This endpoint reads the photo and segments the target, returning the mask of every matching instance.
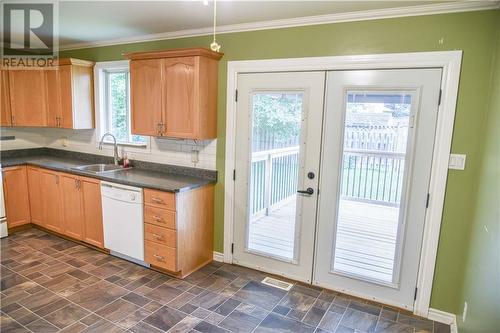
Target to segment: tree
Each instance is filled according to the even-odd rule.
[[[254,139],[267,134],[272,134],[273,142],[273,146],[281,146],[286,143],[292,141],[296,141],[300,135],[301,128],[302,106],[302,93],[258,93],[253,95],[253,131]]]

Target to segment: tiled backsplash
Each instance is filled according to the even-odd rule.
[[[164,139],[151,138],[150,144],[148,148],[125,146],[120,146],[119,149],[120,156],[124,150],[130,159],[159,163],[192,167],[207,169],[212,170],[216,170],[216,148],[217,140],[203,141]],[[75,130],[35,128],[1,128],[1,135],[14,135],[16,140],[0,141],[0,149],[4,150],[45,147],[110,156],[112,156],[113,152],[112,145],[105,145],[103,150],[98,149],[98,142],[100,138],[96,138],[96,130]],[[198,163],[192,163],[192,150],[198,150]]]

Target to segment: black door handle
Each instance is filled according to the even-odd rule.
[[[298,190],[297,193],[312,195],[314,193],[314,189],[310,187],[305,190]]]

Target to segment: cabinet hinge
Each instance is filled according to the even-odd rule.
[[[237,180],[236,179],[236,171],[237,170],[233,169],[233,181]]]
[[[430,198],[430,193],[427,194],[426,203],[426,208],[430,207],[429,206]]]
[[[236,88],[235,93],[235,100],[237,103],[238,99],[238,91]]]
[[[442,105],[441,104],[442,96],[442,89],[440,89],[438,100],[438,106]]]
[[[414,296],[414,300],[416,300],[417,296],[418,289],[416,286]]]
[[[232,243],[231,246],[231,252],[233,255],[234,251],[234,243]]]

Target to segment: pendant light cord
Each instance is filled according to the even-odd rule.
[[[214,0],[214,4],[213,9],[214,7],[213,14],[213,40],[215,43],[216,39],[216,23],[217,13],[216,15],[217,9],[217,2],[218,1]]]
[[[214,5],[213,8],[213,41],[210,46],[211,49],[216,52],[219,52],[221,45],[217,43],[216,38],[216,30],[217,10],[217,0],[213,0]]]

